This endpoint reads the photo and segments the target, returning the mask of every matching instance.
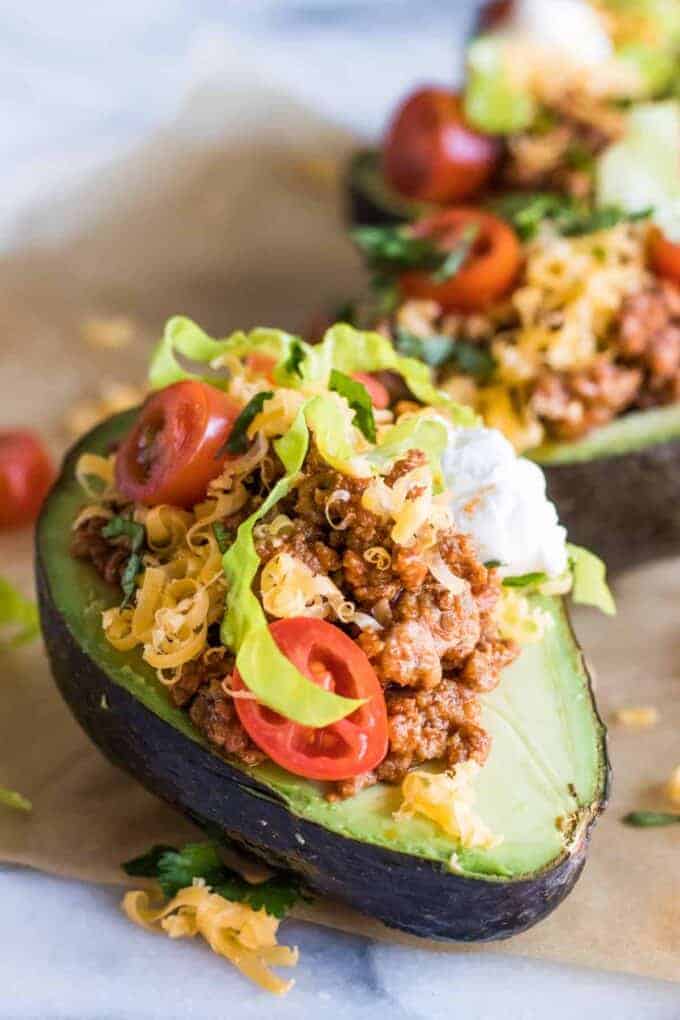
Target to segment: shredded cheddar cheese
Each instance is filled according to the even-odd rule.
[[[182,890],[167,903],[154,905],[145,891],[129,891],[124,897],[122,907],[127,917],[134,923],[150,931],[163,931],[171,938],[190,938],[200,934],[215,953],[227,959],[247,978],[264,989],[277,995],[284,995],[293,987],[294,981],[285,981],[271,970],[272,966],[292,967],[298,963],[298,949],[279,945],[276,938],[280,921],[262,909],[256,911],[248,904],[230,901],[215,893],[206,885],[197,883]]]
[[[628,728],[637,729],[645,729],[650,728],[656,725],[659,719],[659,714],[657,709],[653,706],[632,706],[618,709],[614,714],[614,722]]]
[[[666,794],[669,801],[676,806],[680,806],[680,764],[674,768],[674,769],[666,785]]]
[[[503,837],[494,835],[474,810],[475,798],[474,781],[481,768],[476,762],[468,761],[456,765],[452,773],[433,773],[422,770],[415,770],[408,773],[402,784],[403,803],[395,815],[396,819],[420,815],[435,823],[446,833],[458,840],[463,848],[491,849],[503,842]]]
[[[510,588],[503,588],[502,593],[495,610],[496,618],[500,634],[504,639],[514,641],[521,645],[540,643],[545,635],[546,628],[552,625],[552,619],[549,614],[537,607],[532,607],[527,597]]]

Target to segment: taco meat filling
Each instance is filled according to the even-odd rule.
[[[346,797],[378,781],[399,784],[412,766],[437,759],[449,766],[469,759],[483,764],[489,753],[491,740],[480,724],[480,695],[498,686],[501,670],[516,658],[518,647],[501,638],[493,614],[502,589],[497,571],[480,563],[469,537],[448,523],[435,532],[417,531],[411,543],[399,544],[392,538],[393,521],[361,504],[371,479],[350,477],[331,468],[311,444],[298,485],[261,520],[253,534],[261,565],[253,588],[265,608],[273,606],[262,589],[262,574],[279,562],[302,564],[313,576],[327,578],[342,596],[341,607],[325,609],[328,619],[356,641],[370,661],[383,688],[388,709],[388,754],[374,771],[329,785],[329,798]],[[198,729],[218,752],[236,757],[251,767],[265,760],[265,755],[252,741],[240,723],[228,685],[235,658],[220,642],[218,625],[208,627],[206,647],[178,670],[169,688],[173,701],[187,711]],[[90,516],[75,527],[71,554],[91,562],[105,581],[119,583],[130,548],[126,539],[104,537],[105,517]],[[248,500],[234,513],[221,519],[223,535],[234,536],[240,523],[262,503],[264,483],[259,466],[245,480]],[[424,452],[412,450],[395,462],[383,481],[388,488],[428,466]],[[113,512],[130,512],[131,506],[112,505]],[[355,607],[353,613],[343,615],[342,605]]]

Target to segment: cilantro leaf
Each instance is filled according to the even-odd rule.
[[[621,222],[646,218],[652,213],[650,208],[631,213],[618,206],[607,204],[594,209],[586,203],[570,197],[548,192],[531,193],[510,193],[490,202],[490,208],[512,225],[522,240],[530,240],[535,236],[544,220],[551,221],[559,233],[565,236],[579,236],[610,228]]]
[[[142,567],[141,551],[146,539],[146,533],[143,525],[129,518],[119,515],[110,519],[102,529],[102,535],[107,538],[127,537],[130,542],[131,553],[126,563],[120,582],[124,595],[121,607],[128,605],[134,593],[136,585],[136,578]]]
[[[469,224],[462,232],[460,237],[453,246],[442,247],[434,237],[414,237],[410,226],[371,226],[356,228],[350,235],[364,255],[368,266],[376,275],[372,286],[382,289],[385,285],[385,276],[389,279],[407,269],[418,269],[431,273],[434,281],[438,283],[445,282],[458,272],[467,258],[478,232],[476,224]]]
[[[523,575],[510,576],[503,579],[502,583],[504,587],[513,588],[520,588],[542,584],[547,580],[547,574],[544,572],[531,572]]]
[[[10,582],[0,576],[0,652],[17,647],[34,639],[39,634],[39,621],[37,608],[34,602],[25,598]]]
[[[372,401],[366,388],[362,383],[333,368],[330,373],[329,388],[337,392],[346,399],[349,405],[355,413],[354,421],[365,437],[371,442],[375,443],[377,436]]]
[[[495,368],[495,362],[490,352],[481,346],[452,337],[436,334],[420,338],[401,328],[397,328],[394,341],[395,348],[402,354],[416,358],[435,368],[449,365],[462,374],[470,375],[481,381],[485,381],[492,375]]]
[[[212,526],[213,532],[217,541],[217,543],[221,553],[225,553],[232,541],[231,533],[224,526],[221,521],[215,521]]]
[[[225,443],[216,456],[221,457],[224,453],[237,454],[244,453],[248,446],[247,430],[252,422],[261,411],[265,402],[273,396],[273,391],[260,391],[252,397],[239,414]]]
[[[301,342],[298,338],[294,338],[291,343],[288,357],[284,363],[283,371],[288,374],[293,374],[301,376],[300,367],[306,357],[306,352]]]
[[[252,885],[223,863],[220,857],[218,844],[212,843],[198,843],[185,845],[181,850],[166,845],[157,845],[145,854],[124,864],[123,869],[129,876],[155,878],[159,883],[165,896],[169,899],[175,896],[179,891],[192,885],[195,879],[201,879],[217,894],[228,900],[247,903],[255,910],[264,909],[273,916],[281,919],[302,894],[298,880],[292,876],[276,875],[264,882]]]
[[[657,812],[647,811],[636,811],[628,813],[621,819],[624,823],[634,827],[657,827],[680,823],[680,814],[676,813]]]

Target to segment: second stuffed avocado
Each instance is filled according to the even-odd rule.
[[[370,409],[371,380],[361,373],[391,367],[425,395],[421,368],[395,356],[382,338],[337,327],[316,350],[270,329],[215,342],[185,320],[174,320],[154,360],[152,380],[159,389],[140,412],[114,418],[84,438],[67,460],[37,529],[37,573],[44,632],[55,676],[76,717],[107,755],[189,816],[277,864],[297,870],[317,892],[331,894],[394,926],[422,935],[467,940],[507,937],[545,916],[569,892],[583,865],[589,830],[606,797],[607,765],[604,737],[584,667],[557,593],[575,585],[574,596],[609,604],[600,564],[582,550],[565,548],[564,535],[543,495],[539,469],[516,458],[500,435],[454,423],[456,408],[432,391],[438,410],[395,420],[393,411]],[[484,509],[477,467],[496,473],[498,505]],[[181,355],[211,364],[212,383],[188,375]],[[457,498],[443,495],[452,478],[457,480]],[[180,420],[185,441],[172,454]],[[216,375],[220,362],[229,365],[229,377]]]

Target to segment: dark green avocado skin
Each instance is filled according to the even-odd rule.
[[[528,879],[498,882],[466,878],[447,871],[436,863],[338,836],[317,825],[294,816],[272,792],[172,727],[109,678],[78,645],[52,600],[43,563],[38,555],[36,574],[42,629],[53,675],[76,720],[109,760],[129,773],[153,793],[203,827],[218,828],[227,839],[276,866],[297,872],[315,892],[336,898],[394,928],[422,937],[470,942],[504,939],[527,929],[554,910],[572,889],[584,865],[588,835],[585,831],[578,847],[553,867]]]
[[[593,550],[605,561],[610,572],[620,572],[646,562],[680,553],[680,439],[656,443],[638,451],[610,457],[599,457],[594,460],[544,466],[549,497],[556,505],[561,522],[566,527],[570,540]]]

